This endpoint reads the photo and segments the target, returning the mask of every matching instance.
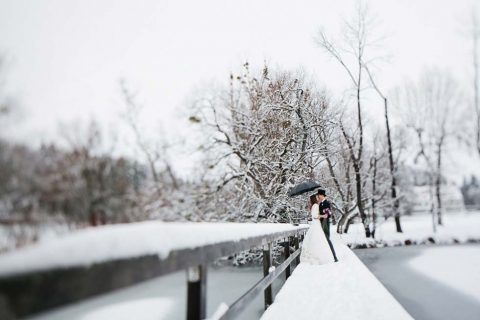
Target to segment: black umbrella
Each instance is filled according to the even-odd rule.
[[[289,190],[288,195],[290,197],[292,197],[300,195],[314,190],[321,187],[320,184],[317,183],[313,181],[306,181],[297,185]]]

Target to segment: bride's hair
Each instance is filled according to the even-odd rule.
[[[309,201],[307,205],[308,210],[311,210],[312,206],[317,203],[317,199],[316,194],[312,194],[314,195],[311,195]]]

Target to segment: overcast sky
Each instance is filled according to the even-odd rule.
[[[166,131],[181,128],[185,137],[190,138],[184,125],[186,101],[197,87],[214,80],[223,81],[246,60],[259,67],[266,61],[272,65],[290,69],[302,68],[315,76],[333,92],[343,89],[347,80],[342,70],[316,47],[313,37],[322,25],[328,33],[336,33],[343,17],[351,16],[355,1],[300,0],[296,1],[225,0],[179,1],[146,0],[140,1],[107,0],[0,0],[0,50],[7,58],[9,65],[7,76],[7,90],[17,99],[22,108],[22,117],[13,129],[13,135],[18,139],[35,143],[59,138],[58,123],[94,118],[108,126],[118,126],[119,116],[124,107],[119,96],[118,79],[123,78],[139,92],[139,100],[145,105],[144,124],[146,131],[153,131],[161,122]],[[379,19],[380,31],[388,37],[384,49],[393,56],[391,60],[378,74],[384,87],[388,90],[406,78],[415,78],[423,68],[433,65],[449,69],[467,86],[470,75],[470,43],[464,32],[474,6],[475,0],[371,0],[367,3]]]

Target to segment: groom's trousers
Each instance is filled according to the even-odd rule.
[[[321,221],[322,228],[324,232],[326,237],[335,261],[338,261],[333,245],[330,239],[330,225],[328,220],[327,219],[323,219],[325,220]]]
[[[337,261],[338,261],[338,259],[336,255],[336,253],[334,249],[333,245],[330,239],[331,238],[327,238],[327,240],[331,250],[334,257],[334,260]]]

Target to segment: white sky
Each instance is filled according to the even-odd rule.
[[[335,93],[347,84],[343,71],[316,47],[313,37],[320,26],[324,26],[327,32],[335,35],[342,18],[350,16],[355,0],[329,1],[325,0],[273,1],[246,0],[238,1],[217,0],[187,1],[144,0],[140,1],[106,0],[0,0],[0,50],[8,59],[8,91],[18,99],[23,110],[23,118],[9,131],[15,138],[35,144],[59,138],[58,123],[95,119],[108,126],[119,127],[119,114],[124,108],[120,99],[118,81],[122,77],[139,92],[139,98],[145,106],[144,121],[145,130],[153,132],[161,122],[165,131],[181,131],[184,138],[191,139],[186,124],[186,101],[196,87],[210,81],[227,79],[229,72],[237,69],[247,59],[255,66],[261,66],[265,60],[271,65],[292,69],[302,68],[314,75]],[[470,43],[464,32],[475,0],[371,0],[367,3],[380,20],[381,32],[387,35],[386,49],[394,57],[378,74],[385,88],[389,89],[398,84],[406,77],[415,78],[425,66],[438,66],[449,69],[468,87],[470,74]]]

